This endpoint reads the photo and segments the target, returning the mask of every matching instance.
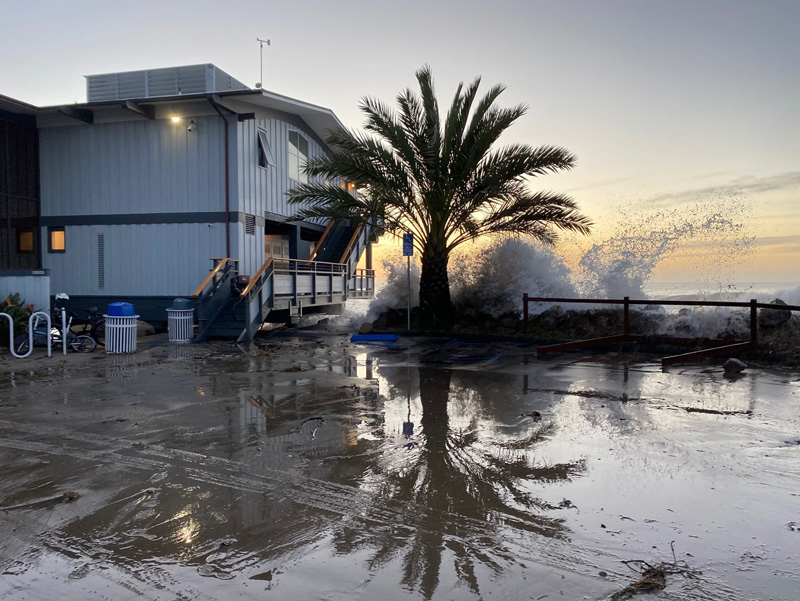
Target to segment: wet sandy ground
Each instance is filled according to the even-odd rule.
[[[539,362],[530,346],[403,339],[394,347],[353,345],[342,335],[312,333],[293,338],[273,338],[246,352],[226,342],[177,347],[155,337],[132,356],[72,355],[19,361],[0,355],[0,600],[119,599],[622,599],[622,591],[642,576],[624,561],[639,560],[668,567],[665,592],[636,594],[635,599],[797,600],[800,588],[800,374],[752,370],[730,380],[717,368],[691,367],[663,372],[656,363],[620,357],[563,357]]]

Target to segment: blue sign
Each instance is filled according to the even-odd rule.
[[[407,233],[403,235],[403,256],[413,256],[413,233]]]

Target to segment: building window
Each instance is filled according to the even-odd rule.
[[[53,253],[65,253],[65,231],[64,227],[48,227],[48,252]]]
[[[33,230],[22,230],[17,232],[17,252],[23,254],[31,254],[35,252],[35,234]]]
[[[288,134],[289,149],[288,150],[288,173],[290,178],[301,183],[308,183],[308,178],[304,171],[305,166],[308,158],[308,141],[298,131],[290,131]]]
[[[258,128],[258,163],[259,167],[266,168],[269,166],[275,166],[276,164],[274,157],[268,138],[266,130]]]
[[[248,235],[255,235],[255,216],[250,214],[245,214],[245,233]]]

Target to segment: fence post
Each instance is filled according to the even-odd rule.
[[[629,309],[630,307],[629,302],[630,300],[628,296],[625,295],[623,305],[623,332],[624,336],[629,336],[630,332],[630,313]]]
[[[529,315],[528,308],[528,301],[529,295],[526,293],[524,293],[523,298],[523,332],[527,332]]]
[[[751,344],[755,346],[758,344],[758,330],[757,299],[750,299],[750,332]]]

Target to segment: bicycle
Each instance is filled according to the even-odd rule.
[[[53,345],[64,344],[64,332],[62,332],[62,308],[56,306],[52,313],[51,327],[48,333],[46,321],[38,318],[32,324],[34,345],[46,345],[49,336]],[[98,344],[92,336],[80,333],[73,333],[71,329],[73,321],[76,316],[72,311],[67,311],[66,338],[67,346],[75,352],[93,352]],[[29,331],[16,337],[14,343],[16,352],[21,355],[28,352],[30,340]],[[70,298],[65,294],[57,294],[55,300],[67,300]]]
[[[104,316],[98,312],[97,307],[92,307],[87,310],[87,318],[76,317],[74,321],[74,326],[82,326],[80,330],[73,327],[73,332],[77,335],[87,335],[94,339],[99,346],[105,347],[105,326],[106,320]]]

